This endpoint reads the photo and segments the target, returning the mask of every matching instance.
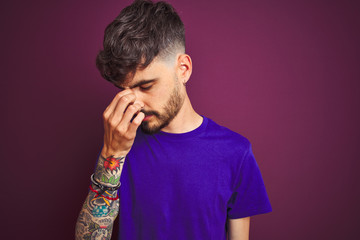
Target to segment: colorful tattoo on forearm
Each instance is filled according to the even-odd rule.
[[[95,192],[90,191],[79,216],[76,227],[76,239],[110,239],[111,237],[113,223],[118,214],[119,208],[119,200],[111,201],[105,197],[112,198],[117,195],[117,191],[112,192],[106,191],[101,195],[97,195]]]
[[[100,225],[95,223],[96,222],[90,222],[88,230],[89,232],[83,236],[83,239],[85,240],[100,239],[109,240],[111,239],[112,229],[113,225],[112,224],[106,227]]]
[[[92,216],[97,217],[102,217],[107,216],[112,212],[114,212],[110,210],[115,209],[117,209],[119,204],[119,200],[109,200],[109,198],[113,198],[117,195],[116,190],[114,193],[110,193],[106,191],[101,195],[97,196],[97,194],[93,192],[91,192],[90,191],[88,200],[86,201],[87,207],[87,208],[92,215]]]
[[[124,157],[115,158],[112,156],[105,158],[101,156],[99,158],[97,167],[95,173],[95,178],[99,181],[103,183],[107,183],[111,185],[117,185],[120,180],[120,177],[122,169],[124,162]]]
[[[109,239],[111,238],[113,223],[119,211],[119,199],[117,199],[117,191],[105,191],[99,194],[99,188],[93,185],[92,185],[78,218],[76,226],[76,239],[81,239],[85,240],[92,239]],[[124,162],[124,157],[120,158],[115,158],[111,156],[106,159],[100,155],[94,176],[100,182],[116,186],[119,182],[122,169]]]
[[[123,164],[124,162],[124,157],[115,158],[112,156],[109,157],[102,160],[104,160],[104,166],[105,170],[110,171],[112,174],[114,170],[115,172],[116,173],[119,169],[120,171],[120,164]]]
[[[103,239],[108,240],[106,239],[111,239],[112,230],[113,226],[113,220],[110,218],[103,218],[97,222],[93,221],[93,219],[90,214],[86,213],[87,212],[82,211],[79,216],[76,228],[76,239],[78,240],[83,239],[81,240]]]

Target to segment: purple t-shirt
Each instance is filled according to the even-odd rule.
[[[210,119],[203,117],[203,122],[200,127],[187,133],[175,134],[162,132],[152,135],[146,135],[139,129],[133,146],[126,159],[121,177],[121,186],[119,190],[120,202],[119,223],[120,227],[119,234],[121,240],[166,239],[188,240],[192,239],[221,240],[226,239],[226,223],[227,219],[241,218],[272,211],[261,174],[252,152],[250,143],[246,138],[224,127],[220,126]]]

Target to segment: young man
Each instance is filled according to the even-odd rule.
[[[272,211],[261,175],[251,150],[251,145],[247,139],[195,112],[192,107],[186,91],[186,83],[192,74],[192,60],[185,52],[184,26],[174,9],[168,4],[164,2],[153,3],[149,1],[140,0],[125,8],[115,20],[105,29],[104,50],[99,53],[96,64],[103,77],[121,89],[103,113],[104,127],[104,144],[100,154],[95,172],[91,177],[90,191],[80,213],[76,227],[76,239],[110,239],[115,218],[119,214],[119,231],[120,239],[184,239],[233,239],[244,240],[249,238],[250,216]]]

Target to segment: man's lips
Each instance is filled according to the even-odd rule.
[[[142,120],[145,121],[146,121],[150,119],[153,115],[146,115],[144,119]]]

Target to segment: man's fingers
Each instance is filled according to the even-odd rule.
[[[116,94],[111,103],[108,105],[103,114],[104,119],[108,119],[109,117],[113,112],[118,103],[119,99],[124,96],[128,94],[132,93],[131,90],[127,89]]]
[[[140,125],[145,117],[145,114],[143,112],[139,112],[137,115],[130,124],[128,130],[129,134],[130,134],[134,137],[135,137],[137,129]]]
[[[117,126],[122,120],[125,110],[132,105],[133,102],[135,101],[136,97],[133,93],[129,93],[129,94],[123,96],[118,100],[117,104],[112,113],[109,117],[109,120],[112,125]]]
[[[134,115],[140,111],[142,107],[141,108],[140,104],[136,103],[137,104],[133,104],[129,105],[125,112],[125,113],[121,121],[120,120],[120,125],[121,125],[127,129],[130,123],[132,118],[134,118]]]
[[[117,94],[109,105],[105,110],[103,114],[104,126],[105,133],[104,134],[104,147],[108,153],[110,152],[114,152],[118,153],[120,151],[123,153],[129,151],[133,143],[134,139],[136,135],[136,129],[141,123],[145,116],[144,113],[140,112],[144,104],[141,104],[141,102],[136,102],[136,95],[129,88]]]

